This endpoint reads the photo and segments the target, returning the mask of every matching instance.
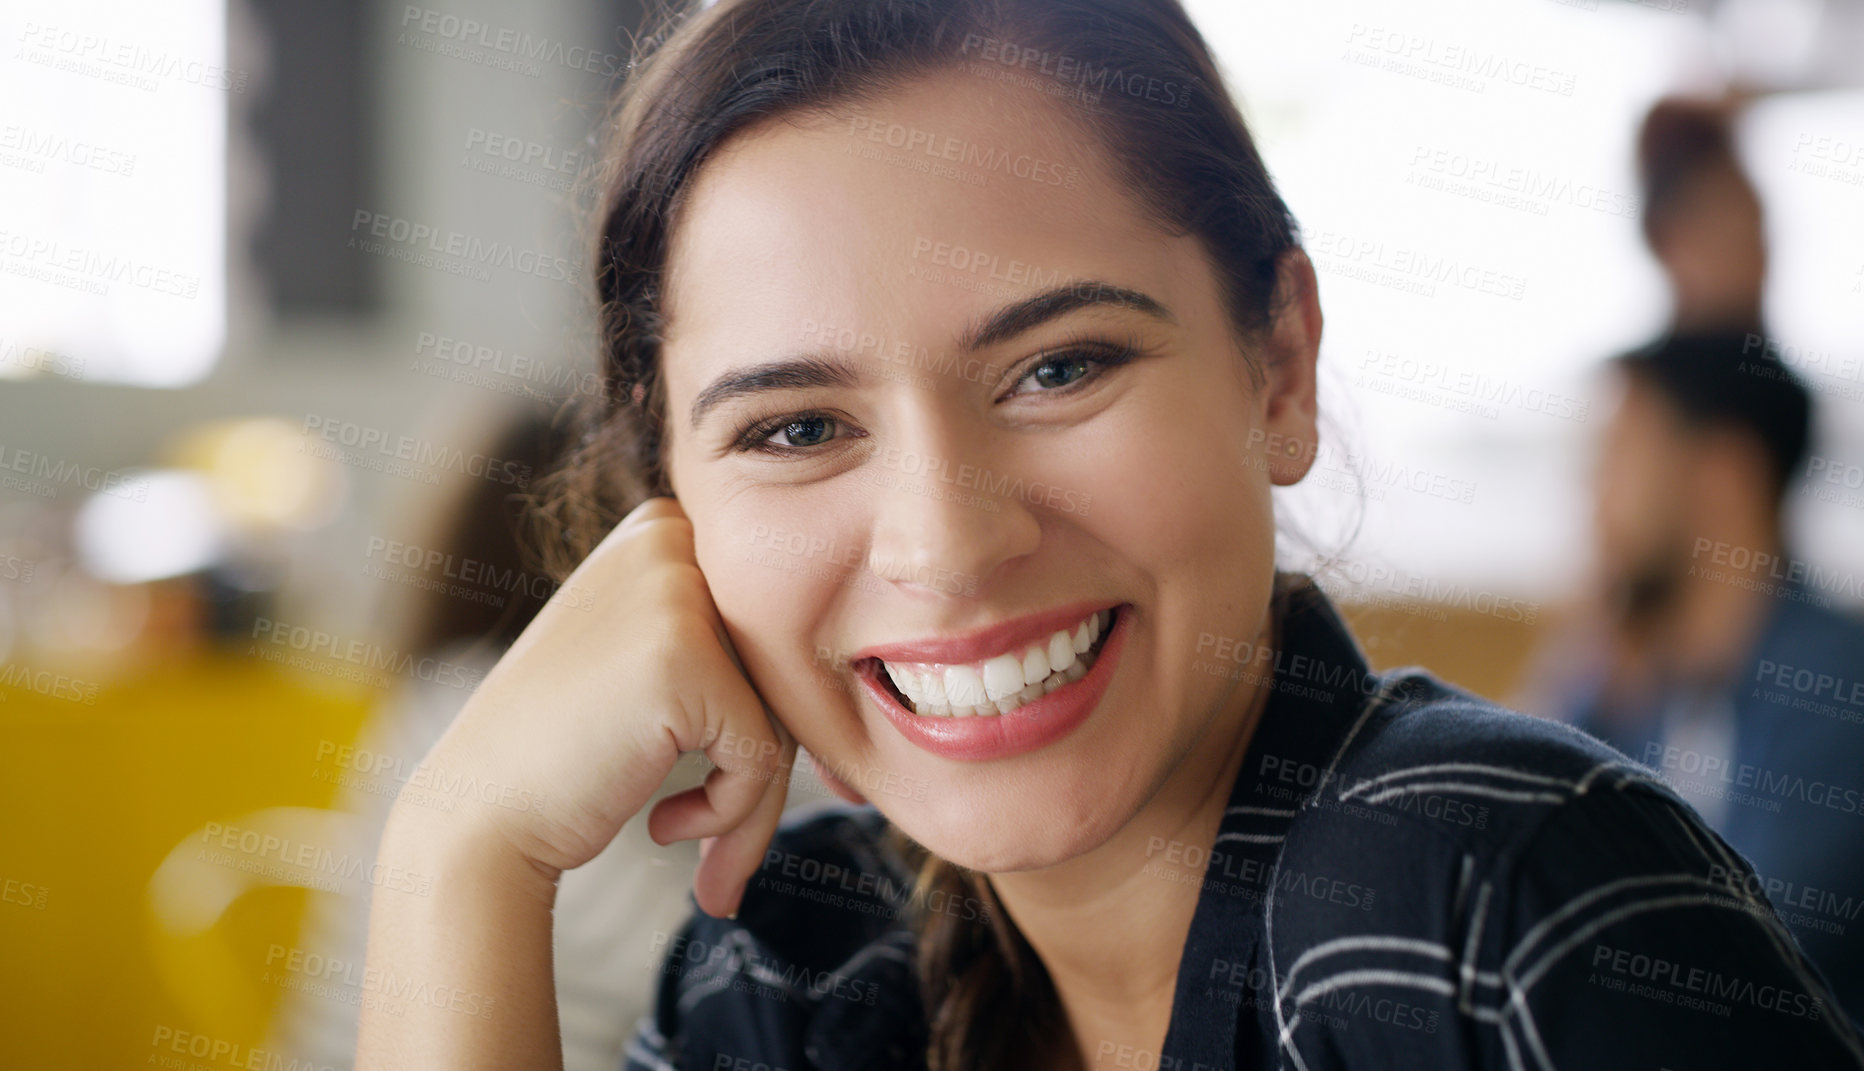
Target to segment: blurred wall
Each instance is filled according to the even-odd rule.
[[[594,157],[587,140],[639,19],[638,4],[569,0],[514,6],[494,3],[289,5],[231,0],[226,67],[247,77],[244,92],[229,92],[229,346],[209,377],[184,389],[149,389],[52,377],[0,383],[0,439],[67,465],[117,470],[165,462],[182,432],[218,421],[271,415],[298,429],[351,425],[482,451],[512,414],[536,403],[522,383],[555,397],[588,366],[585,246],[569,188]],[[288,671],[238,651],[176,646],[130,667],[71,669],[76,693],[0,686],[0,719],[8,758],[0,764],[0,877],[14,891],[0,918],[0,1066],[69,1069],[129,1066],[265,1066],[269,1019],[294,982],[266,957],[278,946],[294,947],[308,887],[367,898],[369,886],[337,874],[267,876],[236,867],[245,830],[341,851],[347,842],[314,823],[337,798],[335,754],[407,683]],[[291,542],[272,617],[395,648],[414,591],[366,576],[371,540],[420,538],[472,477],[444,471],[433,484],[353,467],[343,470],[347,497],[334,523]],[[317,164],[331,125],[278,123],[279,96],[298,104],[365,107],[370,155],[339,222],[305,226],[263,157],[267,145],[289,144],[298,168]],[[531,273],[497,265],[461,274],[469,258],[439,256],[440,269],[393,258],[404,223],[530,253]],[[525,358],[548,376],[526,379],[433,357],[437,339]],[[35,20],[122,35],[80,3],[0,14],[0,28],[16,37]],[[295,252],[325,270],[350,270],[374,286],[307,286],[303,276],[270,290]],[[511,54],[477,44],[458,28],[475,19],[494,43],[502,30],[540,44],[538,58],[503,69]],[[43,508],[65,517],[75,498],[62,485],[51,501],[6,491],[0,506]],[[215,1057],[197,1064],[170,1050],[189,1035],[211,1039]],[[36,586],[53,585],[58,561],[42,560]],[[44,71],[47,92],[72,73]],[[328,47],[358,38],[360,50]]]

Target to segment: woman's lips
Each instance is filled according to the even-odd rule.
[[[1083,724],[1096,708],[1115,674],[1129,629],[1130,604],[1121,604],[1114,612],[1113,621],[1086,676],[1007,713],[984,717],[952,718],[920,715],[902,705],[882,677],[884,670],[870,660],[857,675],[866,694],[910,743],[942,757],[972,762],[1011,757],[1053,743]]]

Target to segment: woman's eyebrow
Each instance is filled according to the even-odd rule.
[[[857,369],[843,358],[817,355],[807,355],[779,359],[731,371],[717,378],[701,392],[691,407],[690,424],[696,430],[702,416],[710,409],[734,397],[772,390],[788,390],[818,387],[843,387],[855,385],[861,378]]]
[[[1178,323],[1175,316],[1159,302],[1143,292],[1094,280],[1082,280],[1061,285],[1000,308],[966,333],[961,342],[964,351],[972,351],[1005,341],[1048,321],[1082,308],[1098,306],[1110,306],[1135,310],[1172,324]]]
[[[1178,319],[1161,303],[1141,291],[1092,280],[1062,284],[1000,308],[966,330],[959,343],[963,352],[970,352],[1011,339],[1042,324],[1082,308],[1108,306],[1135,310],[1175,325]],[[811,354],[784,358],[726,372],[702,390],[691,407],[690,424],[696,430],[705,412],[732,398],[766,391],[856,386],[862,378],[858,367],[838,356]]]

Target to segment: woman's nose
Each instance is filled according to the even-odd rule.
[[[1028,481],[1004,464],[975,452],[960,457],[902,448],[884,448],[868,461],[873,492],[874,529],[868,568],[878,576],[900,586],[949,595],[976,595],[987,589],[1001,569],[1035,552],[1041,538],[1041,521],[1015,489]]]

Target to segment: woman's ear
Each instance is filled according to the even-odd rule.
[[[1261,354],[1265,378],[1258,401],[1265,458],[1272,484],[1285,486],[1299,482],[1311,468],[1319,447],[1316,368],[1323,323],[1314,268],[1305,251],[1297,245],[1281,253],[1276,265],[1277,283],[1271,306],[1272,321]]]

